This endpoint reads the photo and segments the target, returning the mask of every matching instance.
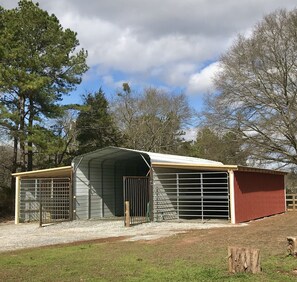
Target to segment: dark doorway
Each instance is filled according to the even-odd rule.
[[[129,210],[130,224],[133,225],[148,222],[149,220],[149,182],[149,177],[129,176],[130,177],[125,176],[123,179],[124,187],[124,206],[126,206],[125,203],[128,202]],[[125,212],[125,224],[127,219],[126,217],[127,215]]]

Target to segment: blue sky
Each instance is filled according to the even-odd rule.
[[[163,88],[170,92],[174,93],[183,91],[187,96],[191,105],[199,111],[201,107],[203,95],[207,95],[213,91],[212,76],[219,68],[218,59],[230,46],[239,33],[249,36],[254,25],[267,14],[279,8],[291,9],[296,7],[296,0],[168,0],[152,0],[148,1],[140,0],[39,0],[40,7],[57,16],[63,27],[72,29],[78,33],[78,38],[82,47],[88,50],[89,56],[87,62],[91,69],[84,75],[82,84],[69,96],[64,98],[64,103],[80,102],[80,95],[90,91],[95,91],[101,87],[110,98],[121,86],[123,82],[129,82],[131,87],[138,90],[150,86]],[[6,8],[12,8],[17,6],[17,0],[0,0],[0,5]]]

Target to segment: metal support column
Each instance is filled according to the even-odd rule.
[[[179,176],[180,175],[176,174],[176,179],[177,193],[177,217],[179,220],[179,203],[180,205],[179,200]]]
[[[203,223],[204,219],[204,198],[203,187],[204,189],[203,184],[203,174],[200,174],[201,184],[201,219]]]
[[[15,224],[18,224],[19,223],[20,209],[20,177],[18,176],[16,177],[15,188],[16,188],[15,195]]]

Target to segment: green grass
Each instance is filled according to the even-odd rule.
[[[74,246],[55,247],[27,250],[9,253],[2,253],[0,259],[0,266],[1,270],[0,277],[0,281],[296,281],[297,277],[291,272],[296,266],[296,259],[282,255],[275,255],[262,258],[262,273],[256,275],[246,274],[230,275],[227,271],[226,257],[223,256],[223,252],[216,252],[220,256],[207,257],[203,262],[203,259],[197,263],[191,258],[183,258],[186,254],[180,253],[179,257],[175,253],[168,259],[168,244],[126,243],[120,242],[97,244],[93,243]]]
[[[297,275],[294,270],[297,269],[297,259],[286,255],[286,236],[297,235],[297,213],[291,213],[253,222],[246,227],[212,229],[198,230],[165,238],[161,240],[144,242],[125,242],[119,241],[83,243],[84,244],[48,247],[4,253],[0,253],[0,281],[113,281],[251,281],[256,282],[269,281],[297,281]],[[260,248],[262,273],[257,274],[229,274],[227,270],[227,246],[238,246]]]

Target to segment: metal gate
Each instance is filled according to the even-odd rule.
[[[133,225],[148,222],[149,220],[149,177],[126,177],[126,175],[123,179],[124,187],[124,205],[125,209],[124,213],[125,217],[125,226]]]
[[[41,178],[39,179],[21,179],[20,188],[20,221],[25,222],[39,221],[40,225],[57,222],[71,220],[72,218],[72,193],[70,179],[68,178]]]
[[[228,173],[224,172],[194,172],[190,173],[155,173],[153,178],[154,184],[154,219],[157,221],[176,219],[201,219],[202,221],[208,219],[229,219],[229,196]]]

